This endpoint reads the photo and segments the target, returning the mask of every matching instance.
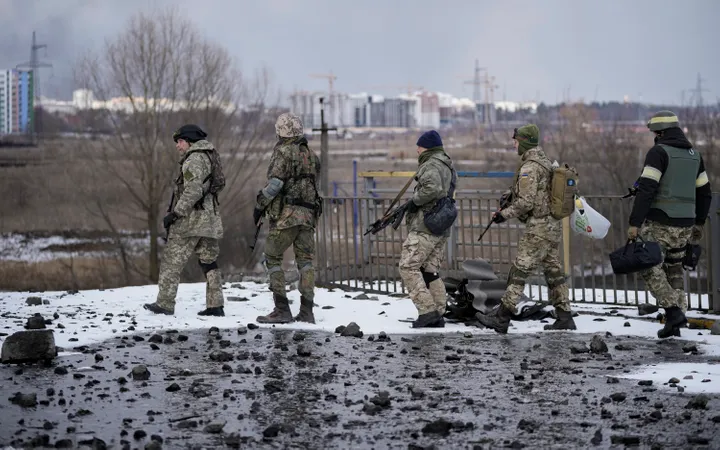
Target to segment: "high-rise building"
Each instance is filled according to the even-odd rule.
[[[7,134],[17,134],[30,133],[33,131],[34,119],[34,79],[32,70],[22,70],[13,69],[0,71],[0,135]]]

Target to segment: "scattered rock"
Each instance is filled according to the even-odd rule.
[[[9,399],[11,403],[18,405],[22,407],[33,407],[37,405],[37,394],[34,393],[30,394],[23,394],[18,392],[14,396]]]
[[[179,385],[177,383],[173,383],[165,389],[168,392],[176,392],[180,390],[181,389]]]
[[[638,307],[638,314],[641,316],[652,314],[656,313],[659,309],[657,305],[649,304],[650,303],[645,303],[643,304],[639,304]]]
[[[39,297],[35,296],[31,296],[26,299],[26,305],[29,306],[37,306],[42,305],[42,299]]]
[[[214,422],[207,425],[203,430],[207,433],[213,434],[217,434],[222,432],[224,427],[227,422],[223,421],[225,422]]]
[[[248,328],[244,326],[240,326],[239,328],[238,326],[237,333],[239,335],[244,335],[248,333]]]
[[[0,359],[2,363],[10,363],[33,362],[54,359],[57,355],[57,349],[55,344],[54,335],[52,330],[30,330],[26,331],[19,331],[6,338],[2,346]]]
[[[625,393],[619,392],[621,393],[614,393],[610,395],[610,397],[613,401],[617,402],[621,402],[625,400],[627,396],[627,394]]]
[[[133,380],[138,381],[144,381],[149,380],[150,376],[150,372],[145,365],[138,365],[133,368],[131,374]]]
[[[421,431],[425,434],[438,434],[442,436],[447,436],[452,428],[453,424],[443,418],[441,418],[427,424],[423,427]]]
[[[30,330],[34,330],[45,329],[46,327],[45,319],[38,313],[35,313],[32,317],[28,318],[24,329]]]
[[[707,405],[709,401],[709,397],[703,393],[692,398],[684,408],[691,409],[707,409]]]
[[[225,362],[232,361],[234,358],[232,354],[228,352],[224,351],[216,351],[210,353],[209,357],[212,361],[219,362]]]
[[[626,327],[631,327],[631,326],[630,322],[626,321],[623,326]]]
[[[359,324],[358,326],[355,322],[351,322],[351,323],[347,325],[341,333],[340,332],[341,336],[362,338],[363,337],[363,333],[360,329]]]
[[[572,354],[578,354],[589,353],[590,349],[583,343],[584,344],[570,346],[570,349]]]
[[[680,382],[679,378],[673,377],[667,382],[671,384],[676,384]]]
[[[259,326],[253,323],[249,323],[248,322],[247,327],[250,330],[254,330],[259,328]]]
[[[245,297],[228,296],[227,298],[226,296],[226,300],[230,302],[245,302],[249,301],[249,299]]]
[[[638,382],[639,387],[640,386],[652,386],[653,382],[652,380],[642,380]]]
[[[162,336],[158,334],[153,334],[148,340],[149,343],[155,343],[155,344],[164,342],[163,341],[163,337]]]
[[[360,294],[352,298],[355,300],[367,300],[370,298],[365,294]]]
[[[604,341],[599,335],[595,335],[592,339],[590,345],[590,351],[597,354],[604,353],[608,353],[608,347]]]
[[[263,431],[263,434],[264,438],[270,438],[277,437],[281,429],[281,426],[277,424],[272,424],[274,425],[271,425]]]
[[[720,320],[716,320],[711,328],[710,333],[712,335],[720,335]]]
[[[307,357],[311,356],[312,353],[310,349],[306,346],[302,344],[297,347],[297,355],[303,357]]]

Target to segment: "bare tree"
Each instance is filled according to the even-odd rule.
[[[169,190],[178,171],[178,156],[171,141],[172,132],[184,123],[196,123],[205,129],[222,157],[227,184],[222,196],[224,217],[232,217],[239,210],[245,209],[250,196],[242,194],[271,142],[267,138],[272,124],[265,114],[270,82],[268,71],[264,71],[247,78],[235,66],[233,59],[224,47],[204,39],[191,22],[172,9],[159,13],[134,15],[120,34],[107,41],[100,53],[89,53],[80,60],[76,77],[79,85],[91,91],[97,102],[102,102],[100,121],[111,130],[111,136],[86,147],[87,161],[92,164],[95,183],[103,183],[110,179],[122,186],[122,196],[132,201],[132,208],[109,214],[101,199],[88,202],[88,208],[105,218],[111,231],[117,229],[111,222],[124,214],[150,232],[148,278],[156,282],[159,271],[159,234],[160,224],[169,196]],[[90,188],[86,195],[94,197]]]

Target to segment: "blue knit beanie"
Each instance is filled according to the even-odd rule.
[[[427,149],[444,146],[443,145],[441,138],[437,131],[431,130],[422,134],[418,140],[416,145],[423,148]]]

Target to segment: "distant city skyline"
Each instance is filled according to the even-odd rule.
[[[458,97],[473,98],[473,85],[463,83],[472,79],[475,60],[496,80],[495,100],[532,101],[556,104],[566,99],[603,102],[628,100],[654,104],[680,104],[684,90],[686,102],[695,86],[698,72],[703,76],[705,103],[716,103],[720,97],[720,59],[713,57],[720,33],[715,23],[720,14],[720,1],[700,0],[680,4],[667,0],[580,2],[565,0],[495,2],[463,0],[367,1],[361,3],[325,0],[242,2],[206,0],[199,9],[192,0],[167,0],[108,2],[97,0],[0,0],[0,69],[11,69],[29,59],[32,31],[36,30],[38,42],[49,45],[39,53],[42,60],[53,64],[53,68],[40,70],[40,95],[69,100],[74,89],[73,72],[75,62],[87,50],[98,50],[103,41],[120,33],[133,13],[174,6],[193,21],[206,36],[227,47],[242,69],[250,72],[264,65],[271,69],[275,88],[283,91],[285,104],[293,90],[326,91],[327,81],[309,74],[331,72],[337,76],[334,88],[337,92],[354,93],[400,94],[408,84]]]

